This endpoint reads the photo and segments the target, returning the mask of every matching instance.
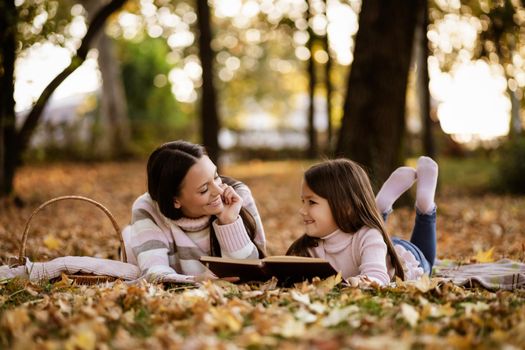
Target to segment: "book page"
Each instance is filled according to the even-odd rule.
[[[262,261],[267,262],[288,262],[307,263],[321,263],[326,262],[326,260],[319,258],[306,257],[294,256],[270,256],[263,259],[262,260]]]
[[[202,256],[201,256],[199,260],[204,263],[208,262],[225,263],[231,264],[250,265],[262,266],[263,263],[261,259],[238,259],[222,257]]]

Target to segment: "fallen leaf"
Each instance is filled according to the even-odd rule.
[[[62,243],[62,242],[53,235],[49,234],[44,238],[43,242],[46,247],[51,250],[57,250],[61,247]]]
[[[414,327],[417,323],[420,317],[419,312],[411,305],[404,303],[402,304],[401,305],[401,314],[402,316],[407,322],[411,327]]]
[[[330,327],[335,326],[339,324],[344,321],[347,321],[349,316],[350,315],[359,311],[359,307],[355,305],[351,305],[343,308],[336,308],[331,310],[327,317],[324,318],[321,323],[325,327]]]
[[[292,299],[307,306],[310,305],[310,298],[308,294],[304,294],[293,290],[292,289],[291,294]]]
[[[479,263],[487,263],[495,261],[493,255],[494,247],[492,247],[488,250],[484,251],[479,251],[472,259]]]
[[[83,328],[85,329],[81,329],[70,337],[65,344],[65,350],[75,350],[79,349],[84,350],[94,350],[96,345],[96,334],[90,329]]]
[[[436,288],[439,282],[437,279],[432,279],[427,275],[425,274],[415,282],[414,285],[420,292],[425,293]]]
[[[312,313],[311,313],[305,309],[304,310],[304,307],[296,311],[294,316],[300,321],[304,323],[311,323],[316,321],[317,320],[317,316]]]
[[[298,321],[291,317],[287,317],[284,321],[279,328],[278,334],[286,338],[296,338],[300,337],[304,335],[306,330],[304,323]]]

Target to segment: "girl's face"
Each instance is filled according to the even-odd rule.
[[[181,184],[180,195],[174,198],[174,206],[182,211],[183,215],[190,218],[195,218],[207,215],[216,215],[222,212],[223,208],[223,202],[221,196],[223,192],[221,179],[217,173],[217,168],[208,156],[204,155],[189,169]]]
[[[319,196],[311,190],[305,181],[303,181],[302,186],[302,194],[301,192],[302,205],[299,212],[302,217],[305,228],[305,231],[308,236],[320,238],[324,237],[332,233],[338,229],[334,219],[328,202],[326,199]]]

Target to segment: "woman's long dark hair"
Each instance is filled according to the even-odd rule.
[[[404,279],[404,272],[401,262],[387,233],[384,222],[377,208],[369,178],[364,170],[356,163],[347,159],[336,159],[317,164],[308,169],[304,175],[304,180],[310,189],[319,196],[327,200],[337,227],[344,232],[352,234],[356,232],[364,226],[377,229],[382,235],[397,276]],[[286,254],[290,255],[309,256],[308,249],[317,245],[320,239],[311,237],[304,234],[291,245]]]
[[[175,208],[173,199],[180,195],[181,185],[190,168],[201,158],[207,154],[203,146],[181,140],[166,143],[160,146],[152,152],[148,160],[147,167],[147,182],[148,192],[152,199],[157,203],[162,214],[168,218],[175,220],[182,218],[184,216],[181,209]],[[248,210],[242,207],[239,214],[250,238],[253,243],[256,233],[256,225],[255,220]],[[216,217],[212,216],[210,223],[210,243],[212,256],[220,256],[221,253],[219,244],[211,223]],[[235,188],[243,184],[231,178],[225,177],[221,177],[223,182]],[[259,252],[260,257],[264,257],[264,253],[254,242]]]

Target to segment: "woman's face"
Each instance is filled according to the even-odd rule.
[[[337,225],[333,216],[328,202],[325,198],[321,197],[311,190],[307,183],[303,180],[302,187],[302,194],[301,192],[302,205],[299,211],[300,215],[302,216],[305,229],[305,232],[308,236],[320,238],[324,237],[332,233],[338,229]]]
[[[210,160],[208,156],[204,155],[189,169],[181,184],[180,195],[174,198],[174,206],[182,211],[183,215],[190,218],[195,218],[207,215],[216,215],[222,212],[223,208],[223,202],[221,196],[223,192],[221,179],[217,173],[217,168],[214,163]]]

